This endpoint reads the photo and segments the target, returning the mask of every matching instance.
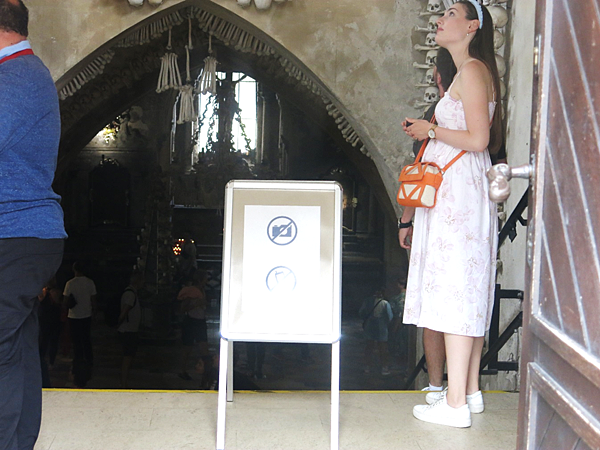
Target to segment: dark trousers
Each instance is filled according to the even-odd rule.
[[[91,338],[91,325],[92,317],[79,319],[69,318],[68,321],[71,335],[73,351],[73,362],[72,371],[74,384],[78,388],[84,388],[92,376],[93,356]]]
[[[41,371],[38,344],[38,333],[39,325],[37,315],[38,295],[47,281],[54,275],[62,260],[64,241],[58,239],[46,240],[31,238],[18,238],[14,239],[0,239],[0,442],[0,450],[32,450],[39,432],[41,416]]]

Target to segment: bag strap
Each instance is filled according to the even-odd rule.
[[[384,299],[380,299],[373,307],[371,311],[369,313],[365,318],[363,322],[363,325],[369,319],[377,307]]]
[[[416,163],[420,162],[425,149],[431,138],[427,137],[423,142],[421,146],[420,150],[415,160],[415,164]],[[445,166],[441,170],[442,174],[460,158],[467,152],[463,150]],[[429,123],[435,123],[436,119],[435,113],[434,113]]]

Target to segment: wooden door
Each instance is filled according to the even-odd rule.
[[[529,285],[526,293],[518,440],[518,449],[580,450],[600,449],[600,155],[599,147],[600,129],[600,0],[537,0],[536,37],[536,57],[532,151],[535,173],[529,211],[530,224],[527,255]]]

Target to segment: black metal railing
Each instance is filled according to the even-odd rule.
[[[523,300],[524,293],[520,290],[510,290],[502,289],[500,284],[496,284],[494,303],[489,333],[489,347],[487,351],[482,357],[479,372],[483,375],[493,375],[501,371],[518,371],[518,361],[498,361],[498,355],[500,351],[513,335],[522,325],[523,314],[521,310],[500,335],[500,312],[502,299],[516,299]],[[517,224],[527,226],[527,220],[523,218],[523,214],[528,204],[529,187],[523,195],[499,233],[498,240],[499,249],[508,237],[512,243],[517,235]],[[407,378],[404,389],[410,390],[421,370],[426,371],[426,361],[424,354]]]

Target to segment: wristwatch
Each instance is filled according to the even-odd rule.
[[[427,134],[430,139],[436,139],[436,135],[435,130],[436,129],[438,125],[437,124],[433,124],[431,128],[429,129]]]
[[[400,218],[398,220],[398,229],[400,229],[412,227],[412,220],[406,223],[402,222]]]

